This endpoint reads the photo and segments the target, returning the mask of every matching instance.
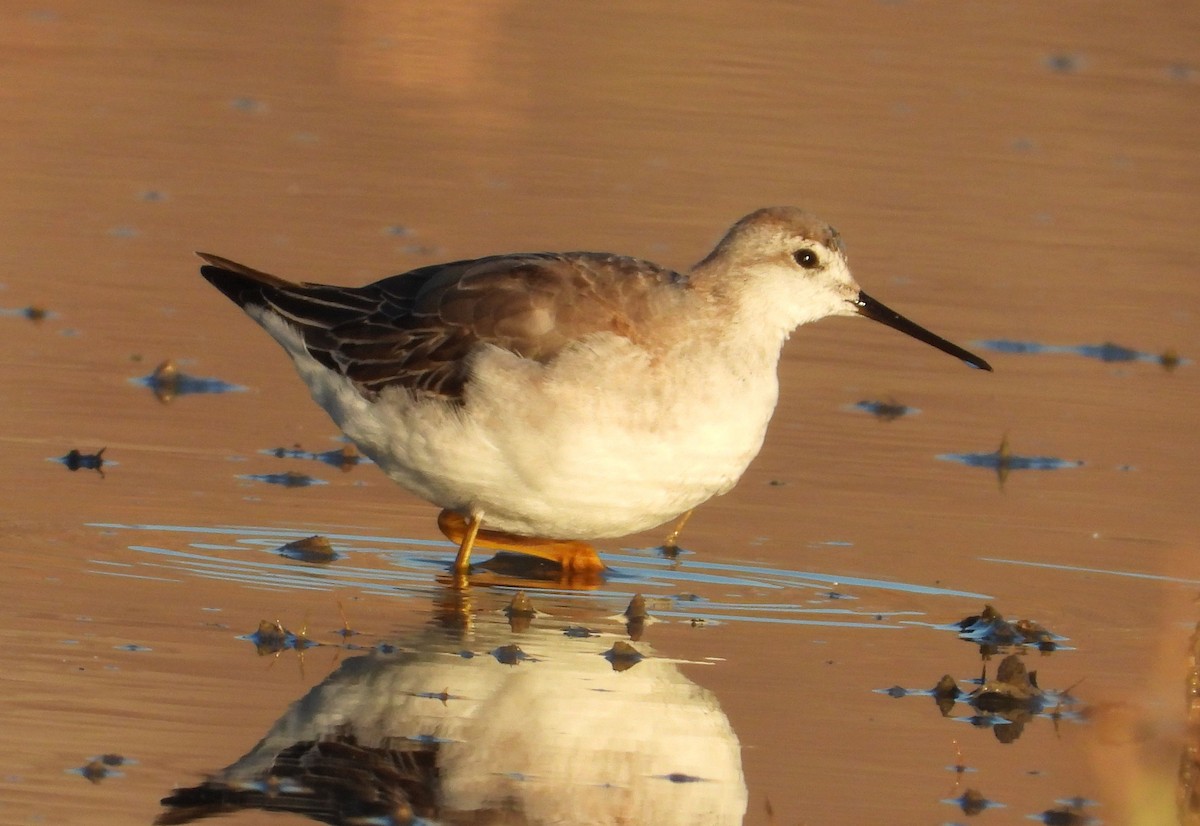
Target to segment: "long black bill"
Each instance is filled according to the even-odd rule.
[[[992,372],[992,367],[983,359],[916,324],[861,291],[858,298],[854,303],[859,314],[865,317],[884,324],[958,358],[975,368]]]

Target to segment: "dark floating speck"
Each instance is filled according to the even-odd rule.
[[[1046,66],[1052,71],[1057,73],[1070,74],[1081,70],[1084,64],[1084,60],[1081,55],[1063,52],[1059,52],[1047,56],[1044,61]]]
[[[586,638],[599,636],[598,632],[592,630],[582,626],[570,626],[562,630],[564,635],[571,638]]]
[[[892,421],[905,416],[914,415],[920,412],[919,409],[900,404],[894,400],[884,401],[862,400],[853,405],[853,409],[859,410],[870,414],[883,421]]]
[[[182,372],[173,360],[167,359],[159,364],[151,373],[145,376],[132,378],[130,382],[150,389],[160,402],[168,403],[178,396],[197,394],[218,394],[246,391],[244,387],[214,378],[197,377],[188,375]]]
[[[145,646],[132,643],[128,643],[122,645],[114,646],[114,649],[129,652],[148,652],[153,650],[152,648]]]
[[[241,96],[233,99],[230,103],[231,108],[237,111],[248,113],[258,114],[265,113],[268,108],[265,103],[254,98],[246,96]]]
[[[277,551],[281,556],[298,561],[313,564],[327,564],[343,557],[335,552],[328,538],[318,535],[308,537],[290,542],[280,547]]]
[[[684,773],[673,772],[660,777],[673,783],[689,783],[704,782],[704,778]]]
[[[325,481],[317,478],[294,472],[285,473],[240,475],[239,478],[292,488],[329,484]]]
[[[410,228],[403,225],[394,224],[386,227],[383,229],[384,234],[394,237],[404,238],[413,235],[413,232]]]
[[[1174,63],[1167,67],[1167,75],[1171,80],[1184,82],[1195,80],[1199,74],[1194,67],[1184,63]]]
[[[138,197],[140,201],[151,203],[159,203],[167,201],[167,194],[159,190],[146,190],[139,193]]]
[[[106,448],[102,448],[94,454],[87,454],[73,448],[68,453],[61,457],[57,457],[51,460],[61,463],[73,472],[80,469],[95,470],[103,476],[103,465],[108,464],[114,464],[103,457]]]
[[[1151,353],[1136,350],[1109,342],[1099,344],[1067,345],[1050,345],[1033,342],[998,339],[977,341],[972,343],[981,349],[1008,354],[1073,354],[1110,363],[1144,362],[1157,364],[1169,370],[1181,365],[1190,364],[1190,360],[1183,359],[1173,350],[1169,349],[1161,353]]]

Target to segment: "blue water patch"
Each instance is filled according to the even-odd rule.
[[[328,592],[343,589],[393,598],[426,598],[441,592],[457,547],[448,541],[330,532],[315,524],[304,530],[227,526],[132,525],[101,523],[90,526],[107,531],[134,531],[152,534],[153,543],[129,545],[137,563],[121,575],[155,577],[197,577],[239,584],[246,587],[282,591]],[[917,594],[937,598],[989,600],[985,594],[915,583],[708,561],[692,557],[681,567],[641,551],[600,554],[609,571],[594,590],[579,591],[550,582],[538,587],[540,592],[561,602],[598,601],[623,611],[633,593],[645,593],[651,614],[660,620],[696,625],[746,622],[899,631],[924,627],[921,612],[888,610],[887,593]],[[311,536],[315,528],[337,545],[337,550],[362,564],[300,567],[277,556],[281,544]],[[510,588],[504,577],[497,577],[489,587]],[[830,599],[831,592],[856,599]],[[703,601],[689,598],[702,590]]]
[[[148,375],[130,378],[128,382],[148,389],[162,402],[168,402],[177,397],[198,394],[220,394],[246,391],[245,387],[215,378],[193,376],[179,371],[172,361],[161,364]]]
[[[935,457],[940,460],[956,462],[970,466],[998,470],[1054,470],[1080,467],[1084,465],[1084,461],[1070,460],[1047,456],[1022,456],[1008,453],[1002,449],[988,453],[956,453],[940,454]]]
[[[359,464],[365,463],[370,464],[371,460],[357,453],[350,445],[345,447],[322,452],[314,452],[306,451],[298,447],[290,448],[282,447],[260,450],[259,453],[277,458],[309,460],[321,462],[328,465],[346,470]]]
[[[1158,354],[1140,351],[1109,342],[1098,344],[1068,345],[1048,345],[1035,342],[998,339],[975,341],[973,345],[982,349],[1007,354],[1066,354],[1077,355],[1110,363],[1141,362],[1153,363],[1170,368],[1191,363],[1189,359],[1184,359],[1170,351]]]
[[[291,472],[283,473],[255,474],[239,475],[237,478],[290,488],[295,488],[329,484],[326,481],[300,473]]]
[[[0,308],[0,316],[14,317],[23,318],[35,322],[57,318],[59,314],[36,305],[29,305],[29,306],[18,308]]]

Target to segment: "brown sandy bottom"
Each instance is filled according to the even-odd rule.
[[[379,2],[7,3],[0,13],[0,188],[0,438],[5,550],[1,578],[0,823],[126,823],[245,806],[228,823],[311,822],[334,801],[361,822],[554,823],[940,824],[945,823],[1196,823],[1193,629],[1196,623],[1199,298],[1198,13],[1180,4],[871,3],[453,4],[431,7]],[[686,268],[742,213],[776,202],[808,206],[842,231],[855,275],[870,294],[993,362],[995,374],[973,371],[877,325],[829,321],[799,330],[783,353],[780,405],[762,453],[735,490],[695,513],[676,559],[663,558],[658,533],[600,545],[611,575],[587,588],[485,572],[463,593],[444,585],[453,550],[436,532],[435,511],[352,459],[274,344],[199,278],[191,250],[206,249],[291,278],[353,284],[443,260],[525,249],[603,249]],[[328,558],[279,548],[315,534],[328,538]],[[631,629],[624,611],[638,593],[653,621]],[[1012,624],[955,625],[991,606]]]

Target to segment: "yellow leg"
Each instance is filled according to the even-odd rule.
[[[468,573],[470,556],[480,529],[483,514],[475,514],[471,519],[464,534],[463,534],[455,561],[453,569],[456,576],[461,576]],[[448,511],[443,511],[443,517]],[[439,516],[439,526],[442,520]]]
[[[439,515],[438,522],[439,528],[447,538],[460,543],[460,549],[455,564],[455,574],[466,573],[470,551],[474,546],[510,551],[546,559],[559,564],[565,572],[585,574],[602,572],[604,567],[593,546],[585,542],[574,540],[558,540],[519,536],[491,530],[480,530],[482,514],[469,521],[451,510],[443,510]]]
[[[668,535],[664,544],[664,549],[668,551],[678,550],[678,538],[681,532],[693,513],[695,509],[689,509],[679,518],[670,534]]]

